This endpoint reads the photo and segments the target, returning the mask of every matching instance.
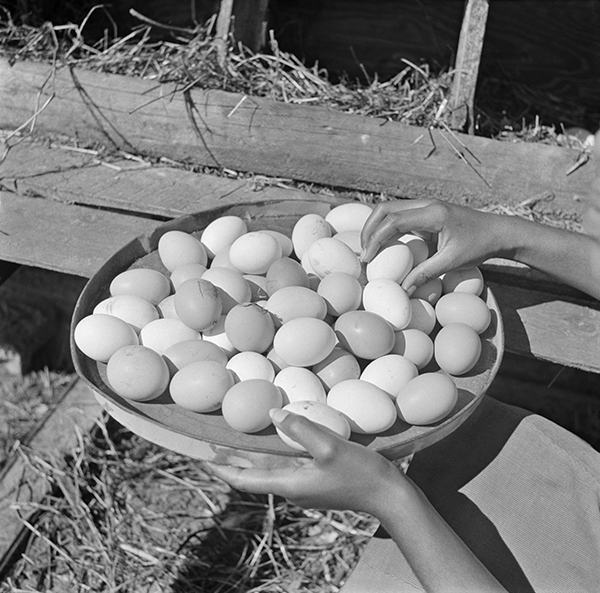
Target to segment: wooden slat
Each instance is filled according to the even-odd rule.
[[[27,265],[47,268],[51,270],[83,276],[91,276],[112,253],[136,236],[149,232],[158,225],[157,221],[82,207],[44,199],[23,197],[0,190],[1,217],[0,224],[0,258]]]
[[[19,513],[25,518],[31,515],[30,509],[26,508],[27,503],[35,503],[40,502],[49,489],[49,483],[43,474],[35,470],[27,460],[27,455],[36,456],[48,462],[58,462],[77,444],[77,429],[86,434],[102,414],[102,410],[87,385],[78,379],[68,390],[56,408],[46,417],[37,430],[21,448],[23,455],[16,454],[12,461],[0,473],[0,575],[9,567],[14,554],[17,550],[20,538],[25,529]],[[19,511],[19,504],[26,505]]]
[[[307,200],[328,201],[329,196],[277,186],[264,185],[260,178],[242,179],[198,173],[174,167],[156,165],[144,167],[134,161],[124,159],[116,161],[112,158],[108,166],[102,166],[96,157],[49,146],[38,142],[24,142],[11,149],[5,161],[0,167],[0,186],[21,196],[38,196],[70,204],[85,205],[145,216],[150,215],[163,218],[171,218],[229,204],[275,200]]]
[[[506,340],[506,350],[519,355],[532,356],[544,360],[589,371],[600,372],[600,307],[599,303],[581,302],[559,298],[552,294],[530,288],[526,289],[488,282],[498,301],[503,318]]]
[[[62,133],[88,141],[103,141],[139,153],[170,157],[208,165],[407,197],[438,197],[475,206],[493,203],[513,204],[550,193],[555,197],[546,208],[581,213],[592,179],[591,167],[583,167],[570,176],[565,175],[575,158],[575,151],[532,143],[511,144],[462,134],[459,138],[482,163],[471,162],[477,173],[460,159],[444,140],[439,130],[435,132],[437,150],[427,159],[432,147],[426,133],[421,129],[377,119],[341,113],[328,108],[293,105],[252,97],[218,91],[193,90],[182,95],[170,85],[157,86],[155,82],[78,70],[71,73],[61,68],[55,74],[52,100],[35,121],[38,133]],[[0,63],[0,127],[11,129],[23,123],[48,96],[50,67],[42,64],[18,63],[11,67],[3,59]]]
[[[466,0],[465,8],[455,63],[455,71],[453,75],[453,83],[450,101],[451,114],[450,119],[452,128],[473,134],[475,129],[474,106],[474,100],[476,87],[489,7],[488,0]]]

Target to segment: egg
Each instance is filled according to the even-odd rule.
[[[199,240],[191,234],[178,230],[172,230],[164,233],[159,239],[157,248],[160,259],[164,266],[172,273],[179,266],[192,263],[206,266],[208,261],[208,256],[205,248]]]
[[[327,275],[322,279],[317,288],[317,294],[323,298],[327,306],[327,311],[331,316],[338,317],[345,312],[356,310],[360,307],[362,300],[362,287],[359,281],[355,277],[343,272],[337,272]]]
[[[301,317],[286,322],[276,332],[273,342],[273,346],[278,355],[289,365],[307,367],[315,365],[325,359],[332,351],[336,343],[336,337],[332,327],[322,320],[310,317]]]
[[[230,342],[225,331],[225,326],[226,316],[222,315],[217,322],[217,324],[211,328],[202,332],[202,339],[220,347],[225,353],[229,359],[239,351]]]
[[[270,410],[276,408],[281,408],[283,404],[283,397],[280,390],[271,382],[261,379],[250,379],[236,384],[227,391],[223,400],[221,410],[225,421],[232,429],[245,433],[255,433],[265,429],[271,425]]]
[[[452,323],[443,327],[437,334],[434,340],[434,358],[441,369],[451,375],[459,376],[465,374],[473,368],[479,359],[482,351],[482,345],[480,337],[472,327],[462,323]]]
[[[163,274],[156,270],[148,268],[136,268],[129,269],[118,274],[113,278],[109,286],[110,295],[114,296],[127,294],[130,295],[135,295],[145,299],[156,305],[171,293],[171,285],[169,279]]]
[[[322,215],[314,213],[310,213],[300,217],[293,227],[291,238],[295,254],[298,260],[302,261],[304,254],[313,242],[319,239],[327,237],[331,237],[333,233],[332,228]]]
[[[333,327],[340,346],[349,351],[359,358],[372,360],[391,352],[395,342],[395,335],[391,324],[382,317],[372,312],[359,310],[345,313],[336,320]]]
[[[274,316],[277,327],[299,317],[312,317],[323,320],[327,313],[327,305],[324,299],[316,292],[306,287],[294,286],[281,288],[271,295],[263,307]]]
[[[271,295],[281,288],[288,286],[301,286],[306,288],[310,288],[310,281],[307,273],[299,262],[288,257],[282,257],[273,262],[266,273],[266,287],[268,295]]]
[[[326,358],[312,367],[312,371],[319,379],[323,384],[327,391],[333,387],[337,383],[350,379],[359,379],[361,372],[360,364],[357,359],[353,354],[342,348],[336,346]]]
[[[412,361],[417,367],[420,370],[429,364],[433,357],[434,351],[434,343],[430,336],[421,330],[413,328],[409,328],[395,332],[395,341],[392,352],[403,356]]]
[[[226,315],[224,327],[227,337],[233,346],[239,351],[252,351],[260,353],[264,352],[272,346],[275,332],[274,321],[270,314],[260,306],[250,302],[237,305]]]
[[[250,285],[240,272],[223,267],[218,267],[212,266],[203,274],[202,278],[210,283],[217,288],[223,305],[221,314],[226,314],[236,305],[242,303],[251,301],[252,297],[252,291]]]
[[[474,266],[450,271],[441,276],[442,284],[444,293],[457,292],[466,292],[474,294],[478,296],[482,293],[484,286],[484,281],[482,273],[478,267]]]
[[[195,339],[200,339],[199,332],[191,328],[178,319],[166,318],[161,318],[151,322],[142,328],[139,335],[141,344],[150,348],[161,354],[162,354],[172,345],[178,342]]]
[[[418,375],[418,370],[415,364],[406,357],[396,354],[388,354],[372,361],[365,367],[360,376],[361,380],[366,381],[375,385],[390,395],[395,398],[401,388]]]
[[[326,214],[325,219],[331,226],[335,233],[346,231],[356,231],[361,232],[366,221],[372,213],[372,207],[364,203],[358,202],[348,202],[350,203],[340,205],[333,208]]]
[[[272,347],[266,354],[267,359],[270,361],[274,368],[276,373],[290,365],[283,360]]]
[[[223,301],[220,293],[217,288],[212,283],[205,279],[189,279],[179,286],[175,294],[174,303],[176,313],[180,320],[191,328],[198,331],[204,331],[215,325],[222,314],[223,308]]]
[[[277,373],[273,382],[282,392],[284,404],[299,401],[317,401],[323,403],[326,401],[326,394],[323,385],[317,376],[310,370],[304,367],[288,366]]]
[[[175,373],[170,382],[169,391],[174,402],[185,409],[199,413],[209,413],[220,409],[224,398],[227,392],[235,383],[232,373],[220,363],[214,361],[207,360],[190,363]]]
[[[396,243],[382,248],[372,260],[366,264],[366,276],[368,281],[385,278],[401,283],[411,270],[413,266],[413,255],[408,246],[402,243]]]
[[[93,313],[102,313],[115,316],[130,324],[138,334],[144,325],[154,320],[159,318],[160,314],[156,306],[149,301],[141,297],[134,295],[118,295],[103,300],[94,307]]]
[[[422,263],[430,256],[430,248],[428,243],[421,237],[409,233],[399,236],[398,240],[406,245],[411,251],[413,255],[413,268]]]
[[[179,319],[175,309],[175,303],[174,305],[175,295],[171,294],[161,301],[156,305],[158,312],[159,310],[160,317],[165,318],[172,318]]]
[[[170,275],[170,280],[172,285],[175,290],[186,280],[191,279],[200,279],[207,269],[206,266],[198,263],[187,263],[177,266]]]
[[[261,232],[269,234],[275,238],[280,244],[282,251],[282,257],[288,257],[292,255],[293,251],[293,246],[291,238],[284,234],[278,231],[267,229],[261,229],[260,233]]]
[[[433,279],[418,287],[415,290],[411,295],[412,298],[417,298],[425,300],[435,306],[436,302],[441,296],[443,291],[441,278],[433,278]]]
[[[162,356],[153,350],[142,345],[124,346],[115,352],[108,361],[106,369],[107,381],[112,390],[120,396],[135,401],[148,401],[154,399],[164,393],[169,385],[170,375],[168,367]]]
[[[351,431],[349,423],[345,416],[340,412],[322,402],[314,401],[296,401],[283,406],[283,410],[306,418],[313,422],[330,430],[342,438],[347,440],[351,435]],[[280,429],[276,428],[277,433],[285,443],[296,450],[305,451],[305,447],[292,439]]]
[[[364,310],[370,312],[377,314],[389,322],[394,330],[399,330],[407,327],[411,320],[412,314],[412,309],[409,297],[406,291],[394,280],[383,278],[378,278],[367,283],[363,290],[362,301]]]
[[[436,324],[437,319],[434,307],[427,300],[416,298],[410,298],[410,304],[412,313],[410,321],[406,327],[406,329],[419,329],[427,334],[431,334]]]
[[[172,374],[185,366],[194,362],[210,360],[210,361],[217,362],[224,366],[228,363],[228,358],[224,351],[215,344],[202,339],[193,339],[176,342],[164,350],[163,356]]]
[[[261,275],[252,275],[248,274],[243,276],[249,284],[251,291],[251,301],[255,302],[263,300],[267,300],[269,298],[269,294],[267,291],[267,280],[265,276]]]
[[[238,238],[247,232],[247,225],[243,219],[234,215],[226,215],[218,218],[209,223],[202,233],[200,240],[210,258],[214,258],[216,254],[230,246]]]
[[[333,235],[333,238],[344,243],[349,246],[356,255],[360,255],[362,251],[361,236],[360,231],[348,230],[346,231],[339,232]]]
[[[98,362],[107,362],[116,351],[123,347],[139,344],[138,335],[130,324],[115,316],[101,313],[95,313],[82,318],[76,325],[73,332],[73,339],[78,348],[88,357]]]
[[[413,425],[428,425],[442,420],[448,416],[455,407],[458,397],[457,387],[451,378],[446,374],[435,372],[422,374],[409,381],[400,391],[396,399],[396,403],[398,410],[398,416],[406,422]]]
[[[441,296],[435,306],[435,312],[437,319],[442,327],[452,323],[463,323],[470,326],[479,334],[483,333],[489,326],[491,322],[491,312],[485,301],[475,294],[464,292],[452,292]]]
[[[393,425],[397,418],[397,413],[395,405],[389,395],[384,391],[371,383],[359,379],[343,381],[337,384],[330,390],[327,396],[327,405],[343,413],[350,425],[352,432],[363,434],[374,434],[386,431]]]
[[[233,265],[230,259],[229,252],[230,254],[230,245],[215,254],[210,266],[212,268],[227,268],[235,271],[239,273],[240,271],[237,267]]]
[[[333,272],[344,272],[358,279],[362,272],[362,268],[361,263],[358,257],[348,245],[330,237],[315,240],[310,246],[307,251],[308,261],[312,270],[321,278]]]
[[[262,354],[252,351],[244,351],[236,354],[226,363],[226,367],[231,371],[237,382],[250,379],[262,379],[273,382],[276,373],[274,365]]]
[[[229,261],[240,271],[245,274],[265,274],[273,262],[282,257],[282,249],[278,240],[271,235],[258,231],[246,233],[234,241],[229,250]]]

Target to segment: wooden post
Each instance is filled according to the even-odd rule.
[[[474,134],[474,99],[489,6],[488,0],[466,0],[455,65],[455,70],[450,99],[451,114],[450,119],[450,126],[454,129]]]
[[[224,66],[226,56],[228,34],[232,31],[235,40],[256,53],[264,43],[264,31],[269,0],[221,0],[216,23],[216,40],[219,59],[219,63]]]

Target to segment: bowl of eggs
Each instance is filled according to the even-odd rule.
[[[410,297],[400,284],[409,271],[436,251],[435,239],[416,233],[401,234],[386,243],[368,265],[360,260],[360,232],[373,207],[361,202],[332,199],[325,201],[287,200],[242,204],[204,211],[164,223],[148,235],[137,237],[114,254],[86,284],[75,307],[71,327],[71,347],[75,368],[110,416],[131,431],[152,442],[194,458],[247,467],[282,467],[306,463],[309,453],[272,425],[269,411],[279,407],[304,416],[391,459],[401,459],[431,445],[456,430],[475,410],[500,367],[504,346],[502,321],[496,300],[477,267],[453,271],[420,287]]]

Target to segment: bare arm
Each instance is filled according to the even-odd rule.
[[[436,511],[418,487],[392,463],[379,454],[355,443],[347,441],[300,416],[279,411],[273,415],[273,422],[295,440],[302,443],[313,457],[306,465],[291,469],[264,470],[260,469],[246,469],[210,464],[213,473],[238,489],[258,493],[272,493],[285,497],[293,503],[308,508],[342,509],[367,512],[378,518],[401,550],[425,589],[432,592],[458,591],[483,593],[506,591],[502,587]]]
[[[370,261],[383,243],[399,232],[426,231],[436,234],[438,238],[437,252],[425,262],[415,268],[402,283],[404,288],[416,287],[452,269],[477,265],[492,257],[500,257],[520,262],[550,275],[595,297],[600,299],[600,241],[597,236],[573,232],[536,223],[519,217],[487,213],[435,200],[399,200],[379,204],[367,222],[362,233],[363,261]]]
[[[596,133],[593,159],[590,165],[598,171],[592,185],[588,207],[584,217],[585,234],[572,232],[539,224],[517,217],[487,213],[435,200],[401,200],[379,204],[365,225],[361,238],[364,250],[363,259],[370,262],[382,243],[398,232],[425,231],[436,233],[438,240],[437,253],[412,271],[403,282],[404,288],[408,290],[450,270],[480,264],[491,257],[501,257],[519,262],[543,272],[600,300],[600,170],[597,165],[600,160],[600,130]]]

